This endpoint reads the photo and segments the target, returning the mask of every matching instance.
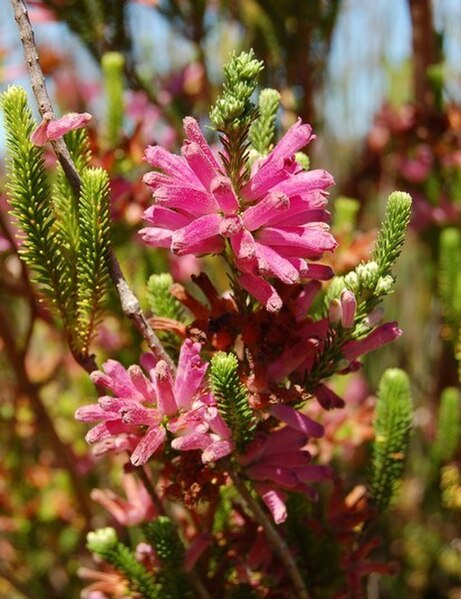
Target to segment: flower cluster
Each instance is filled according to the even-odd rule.
[[[333,275],[328,266],[307,262],[319,259],[325,251],[332,251],[337,243],[329,231],[326,189],[333,184],[333,177],[324,170],[305,171],[295,159],[296,152],[305,146],[313,138],[311,126],[298,122],[292,126],[270,153],[253,164],[249,180],[238,191],[225,173],[224,166],[214,155],[195,120],[188,116],[184,121],[186,139],[182,147],[182,156],[176,156],[157,146],[147,148],[145,158],[156,170],[144,176],[144,181],[154,193],[155,204],[144,213],[149,226],[140,231],[144,241],[151,246],[169,248],[176,255],[222,253],[227,248],[234,266],[238,272],[238,282],[270,311],[278,311],[283,303],[280,296],[268,280],[273,277],[287,284],[293,284],[305,279],[327,279]]]
[[[135,364],[126,369],[115,360],[108,360],[103,366],[104,372],[96,371],[90,376],[96,385],[111,391],[113,395],[100,397],[97,405],[89,405],[79,408],[76,413],[76,419],[87,422],[100,422],[87,433],[86,440],[90,443],[97,443],[96,451],[102,453],[111,450],[128,450],[131,454],[131,463],[135,466],[143,465],[165,442],[169,434],[173,435],[171,447],[179,451],[201,450],[204,464],[229,454],[232,450],[231,433],[219,414],[213,396],[203,387],[203,380],[208,364],[203,362],[199,356],[201,344],[186,340],[181,348],[175,379],[166,362],[154,358],[152,354],[143,354],[141,362],[150,377],[146,377],[141,368]]]

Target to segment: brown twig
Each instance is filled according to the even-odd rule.
[[[39,63],[39,58],[32,28],[26,6],[23,0],[11,0],[15,19],[18,27],[34,95],[42,118],[50,120],[54,118],[53,106],[49,97],[43,72]],[[165,360],[173,371],[175,367],[173,362],[148,322],[141,308],[139,301],[125,280],[115,254],[112,251],[109,267],[112,280],[116,288],[124,314],[132,320],[137,330],[147,342],[148,346],[157,358]],[[53,149],[74,191],[78,194],[81,187],[81,180],[66,144],[62,138],[52,142]]]
[[[282,561],[293,583],[297,599],[311,599],[302,577],[294,559],[288,547],[260,505],[254,498],[242,479],[232,468],[229,468],[229,474],[238,492],[250,511],[251,511],[257,522],[261,525],[264,530],[268,540],[270,542]]]

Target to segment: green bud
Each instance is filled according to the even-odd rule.
[[[117,537],[116,532],[112,527],[107,527],[95,531],[89,532],[87,536],[87,546],[90,551],[98,554],[102,554],[114,547],[118,541]]]

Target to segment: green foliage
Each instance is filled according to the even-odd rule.
[[[461,438],[461,398],[459,390],[455,388],[447,388],[442,393],[440,406],[438,416],[436,437],[432,449],[432,455],[438,463],[445,462],[452,460],[460,444]]]
[[[173,284],[172,276],[168,273],[152,274],[147,282],[147,299],[154,315],[173,319],[181,321],[183,317],[183,309],[180,303],[171,294],[171,288]]]
[[[106,288],[109,280],[110,226],[109,191],[109,178],[107,172],[100,168],[87,168],[82,175],[82,184],[80,196],[79,215],[80,239],[78,250],[77,271],[77,331],[81,339],[81,348],[86,354],[100,314]]]
[[[75,280],[75,270],[76,266],[74,258],[79,244],[78,205],[78,197],[69,182],[60,164],[58,164],[56,176],[52,191],[52,200],[55,219],[56,234],[59,238],[60,243],[68,258],[69,280]],[[85,130],[81,128],[68,133],[65,138],[71,157],[80,175],[84,168],[89,166],[91,155],[88,137]]]
[[[51,202],[51,192],[44,164],[43,150],[30,142],[30,136],[36,126],[28,106],[26,92],[21,88],[12,85],[1,97],[1,105],[3,109],[7,148],[7,172],[8,180],[7,189],[10,203],[22,234],[23,241],[20,251],[21,257],[32,270],[34,279],[44,293],[48,295],[66,323],[68,316],[68,307],[71,285],[68,279],[67,259],[54,232],[55,217]]]
[[[380,511],[385,511],[396,492],[403,471],[408,449],[410,432],[413,412],[409,381],[406,373],[398,369],[388,369],[384,374],[380,383],[374,424],[375,436],[373,447],[373,456],[371,480],[371,494],[374,502]]]
[[[263,67],[263,63],[255,59],[253,49],[248,52],[243,52],[238,55],[232,53],[230,60],[224,66],[224,79],[222,95],[218,98],[210,113],[211,122],[217,129],[226,132],[249,127],[253,120],[256,108],[250,99],[256,88],[257,78]]]
[[[168,567],[181,568],[184,557],[184,548],[173,523],[167,516],[160,516],[148,524],[144,528],[147,540],[155,550],[163,566]]]
[[[217,402],[219,411],[232,432],[233,438],[237,446],[245,445],[252,438],[256,423],[254,415],[249,404],[247,388],[240,381],[238,371],[238,361],[235,355],[230,353],[218,352],[213,357],[211,361],[210,377],[211,387]]]
[[[343,232],[348,233],[352,231],[356,224],[357,217],[360,207],[360,203],[355,199],[343,196],[339,196],[334,203],[334,212],[333,216],[332,227],[335,232]]]
[[[210,113],[210,120],[214,127],[222,133],[221,139],[225,152],[221,156],[227,174],[231,180],[237,193],[248,177],[248,153],[249,143],[248,136],[250,127],[256,116],[256,107],[250,99],[256,88],[258,75],[263,67],[263,63],[255,60],[253,49],[247,53],[243,51],[240,55],[232,54],[230,60],[224,67],[225,76],[222,94],[218,98]]]
[[[186,575],[183,570],[183,564],[185,552],[184,547],[178,535],[177,530],[173,522],[167,516],[160,516],[144,527],[147,540],[154,549],[161,563],[161,569],[157,579],[162,588],[161,595],[162,599],[186,599],[191,596]]]
[[[171,293],[171,288],[173,284],[172,276],[168,273],[152,274],[147,282],[147,299],[154,316],[168,318],[182,322],[184,319],[184,309],[180,303]],[[164,331],[160,330],[157,333],[160,340],[173,358],[177,358],[179,351],[179,337],[170,331]]]
[[[316,589],[315,598],[330,598],[342,577],[340,567],[340,549],[329,529],[323,522],[323,514],[313,513],[314,508],[311,502],[302,493],[290,493],[287,503],[287,518],[286,522],[287,540],[289,546],[295,548],[301,571],[309,588]],[[317,524],[316,529],[309,525],[309,520],[315,520]],[[319,534],[319,527],[321,527],[321,534]]]
[[[443,312],[447,323],[454,327],[458,327],[461,320],[461,235],[458,229],[452,228],[445,228],[440,235],[439,258],[439,291]]]
[[[387,204],[385,216],[379,232],[378,237],[373,252],[373,259],[377,262],[379,269],[379,275],[384,276],[390,274],[392,267],[400,254],[405,238],[406,230],[410,220],[412,199],[410,195],[404,192],[396,191],[389,196]]]
[[[264,155],[269,151],[275,134],[276,116],[281,97],[279,91],[268,88],[261,91],[259,98],[259,117],[251,126],[249,132],[249,138],[253,147],[260,155]]]
[[[103,55],[101,62],[102,70],[104,78],[107,111],[106,118],[106,133],[105,137],[110,148],[115,148],[119,140],[123,121],[124,107],[123,96],[124,90],[123,77],[125,58],[118,52],[109,52]]]
[[[162,598],[160,585],[156,584],[152,576],[141,563],[137,561],[133,552],[126,546],[118,541],[116,533],[114,529],[108,527],[94,532],[90,532],[87,537],[87,545],[90,551],[95,553],[125,575],[130,589],[133,593],[140,593],[143,599],[158,599]]]
[[[88,165],[91,157],[87,137],[85,131],[74,131],[65,136],[70,153],[82,178],[82,185],[79,198],[70,185],[61,167],[57,168],[56,180],[51,190],[44,165],[43,150],[30,142],[30,136],[35,126],[24,89],[11,86],[1,97],[7,135],[7,150],[8,192],[12,208],[24,240],[20,250],[21,256],[33,272],[33,279],[50,299],[62,319],[72,350],[87,357],[90,342],[99,317],[108,280],[108,262],[110,243],[109,178],[106,172],[101,169],[89,169]]]

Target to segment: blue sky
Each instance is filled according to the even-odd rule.
[[[323,101],[325,105],[327,130],[340,138],[360,137],[366,133],[376,111],[379,107],[388,84],[389,69],[398,68],[410,56],[410,23],[406,0],[345,0],[333,41],[325,97]],[[133,5],[130,12],[133,29],[136,33],[137,48],[141,62],[144,56],[154,59],[157,72],[164,72],[187,61],[190,54],[188,46],[171,33],[167,23],[153,11],[141,5]],[[461,0],[435,0],[434,4],[438,24],[446,31],[447,68],[451,74],[448,86],[451,95],[459,97],[461,73]],[[61,49],[80,53],[79,60],[89,77],[97,78],[97,71],[83,52],[77,49],[75,42],[62,25],[37,25],[36,30],[38,40],[45,40]],[[0,40],[10,51],[7,64],[21,64],[22,55],[13,21],[9,0],[0,0]],[[216,53],[216,39],[224,40],[222,58],[235,41],[239,33],[227,23],[217,25],[209,43],[210,51]],[[27,81],[24,77],[16,82],[27,86]]]

